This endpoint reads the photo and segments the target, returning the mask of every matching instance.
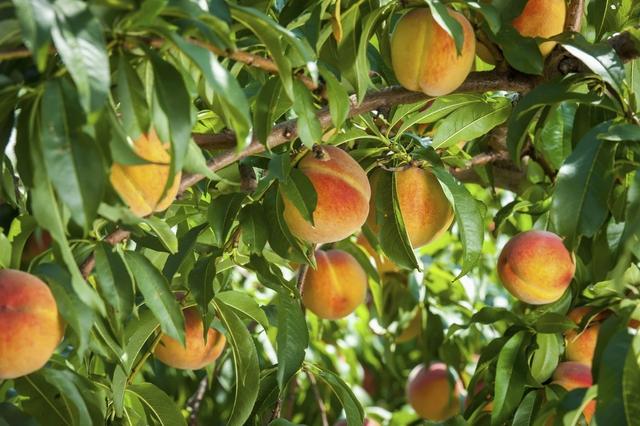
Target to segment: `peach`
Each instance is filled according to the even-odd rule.
[[[407,327],[396,337],[396,342],[400,343],[404,343],[412,340],[417,337],[420,333],[422,328],[422,315],[420,311],[418,311],[409,323]]]
[[[138,156],[149,162],[149,164],[129,165],[114,163],[111,168],[110,180],[113,187],[122,199],[129,207],[136,216],[144,216],[167,209],[175,199],[179,187],[181,172],[176,175],[170,187],[164,192],[169,178],[171,156],[167,150],[168,145],[159,140],[154,130],[149,133],[141,135],[134,143],[134,150]]]
[[[453,209],[436,177],[430,172],[414,166],[395,172],[397,197],[402,217],[411,245],[415,248],[423,246],[432,241],[446,231],[453,221]],[[379,229],[376,216],[375,199],[375,190],[372,199],[367,223],[372,230],[377,233]],[[371,184],[375,189],[380,170],[376,170],[371,177]]]
[[[498,274],[505,288],[514,296],[524,302],[536,305],[550,303],[559,299],[568,287],[574,275],[575,265],[572,255],[564,246],[561,238],[552,232],[534,230],[521,233],[512,238],[504,247],[498,259]]]
[[[563,32],[566,14],[566,7],[565,0],[528,0],[523,10],[519,16],[512,21],[512,25],[522,36],[529,37],[535,37],[550,38]],[[543,56],[547,55],[552,51],[556,44],[555,42],[542,42],[539,47]]]
[[[203,321],[198,311],[194,306],[183,310],[185,321],[185,333],[186,347],[173,338],[167,335],[163,335],[159,343],[154,350],[154,355],[165,364],[171,367],[179,369],[194,370],[201,369],[215,361],[221,354],[224,348],[226,340],[223,334],[212,328],[208,329],[206,343],[204,337],[204,332]]]
[[[297,166],[310,180],[317,194],[317,204],[313,216],[313,225],[304,218],[288,198],[283,193],[284,208],[284,218],[292,233],[305,242],[320,244],[339,241],[358,231],[364,223],[368,215],[371,190],[366,174],[362,167],[342,149],[332,146],[321,146],[305,156]]]
[[[382,275],[389,272],[394,272],[398,271],[398,267],[396,266],[394,262],[389,259],[383,254],[379,254],[371,245],[367,239],[364,234],[360,234],[357,239],[357,243],[365,249],[369,255],[369,256],[373,258],[376,264],[378,272]]]
[[[597,319],[593,321],[582,331],[572,330],[568,330],[565,334],[566,348],[565,355],[567,360],[579,362],[586,365],[591,365],[595,351],[600,325]],[[578,325],[580,324],[585,315],[588,315],[591,309],[588,307],[579,307],[572,310],[568,315],[569,319]]]
[[[579,388],[589,388],[593,383],[591,372],[591,368],[587,365],[571,361],[560,363],[553,374],[553,383],[557,384],[569,391]],[[588,424],[595,413],[596,401],[590,401],[584,409],[583,414]]]
[[[33,259],[41,254],[50,248],[52,241],[50,233],[46,231],[42,230],[38,230],[29,236],[25,244],[23,252],[21,261],[22,265],[28,265]]]
[[[422,92],[430,96],[441,96],[453,92],[462,84],[470,72],[475,58],[475,37],[473,28],[467,19],[460,13],[452,10],[448,11],[449,15],[459,22],[463,30],[464,42],[459,55],[457,51],[454,39],[435,21],[429,8],[417,8],[404,15],[398,22],[391,38],[391,52],[392,66],[397,79],[402,86],[409,90]]]
[[[44,366],[51,356],[63,337],[64,325],[57,308],[56,302],[48,286],[36,276],[18,270],[6,269],[0,271],[0,339],[0,380],[17,378],[35,372]]]
[[[424,365],[420,365],[414,368],[410,375],[406,390],[407,398],[409,403],[420,417],[428,420],[439,422],[446,420],[454,416],[460,412],[462,407],[461,395],[462,393],[462,385],[458,379],[454,379],[450,374],[446,365],[440,362],[433,363],[428,367]]]
[[[328,319],[337,319],[345,317],[354,311],[365,300],[368,280],[364,270],[353,256],[344,251],[335,249],[326,251],[319,250],[315,252],[317,264],[317,269],[309,268],[304,281],[302,300],[304,304],[308,309],[321,318]]]

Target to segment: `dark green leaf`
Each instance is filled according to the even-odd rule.
[[[14,0],[13,4],[15,5],[17,18],[19,19],[22,36],[26,45],[32,53],[33,57],[38,69],[42,71],[45,69],[51,41],[51,37],[50,32],[55,20],[55,11],[51,2],[44,0]]]
[[[332,372],[321,368],[315,365],[310,365],[309,369],[315,376],[329,387],[336,396],[342,405],[345,412],[348,426],[359,426],[363,424],[364,420],[364,411],[359,401],[350,388],[341,378]]]
[[[171,281],[176,273],[187,257],[192,255],[197,239],[201,232],[206,228],[207,224],[201,224],[187,231],[179,240],[179,250],[175,253],[169,256],[167,259],[163,269],[163,273],[168,280]]]
[[[210,225],[215,235],[215,242],[218,247],[222,248],[226,241],[230,230],[240,210],[242,203],[246,196],[240,193],[233,193],[229,194],[224,194],[212,200],[208,210],[207,217]]]
[[[144,87],[138,75],[129,63],[129,59],[126,55],[122,54],[119,60],[118,70],[117,89],[118,98],[120,102],[120,110],[126,134],[134,140],[138,138],[140,134],[148,131],[150,123],[149,114],[149,110],[144,91]]]
[[[243,316],[246,316],[254,320],[258,323],[266,330],[269,326],[269,321],[264,311],[260,307],[257,302],[253,297],[246,293],[238,291],[225,291],[217,294],[215,298],[233,309],[239,314]]]
[[[329,108],[333,125],[337,129],[341,128],[348,116],[350,105],[349,95],[347,91],[333,73],[322,66],[321,70],[321,74],[325,81],[329,103]]]
[[[214,282],[216,275],[216,260],[217,256],[215,254],[211,256],[203,256],[198,259],[188,276],[189,288],[193,294],[201,312],[205,315],[208,313],[208,307],[210,302],[214,296]]]
[[[322,134],[322,128],[316,114],[316,109],[313,102],[313,97],[307,88],[300,82],[300,81],[296,80],[293,82],[295,95],[293,99],[293,108],[297,115],[297,133],[299,138],[307,147],[311,147],[320,141]]]
[[[492,424],[502,424],[518,406],[524,393],[524,389],[529,368],[527,364],[525,349],[528,342],[528,337],[525,331],[520,331],[510,337],[500,352],[497,363],[496,370],[494,404],[491,416],[492,420]]]
[[[240,212],[239,219],[241,230],[241,238],[243,243],[248,247],[251,254],[260,254],[265,247],[268,237],[267,223],[265,219],[265,214],[261,205],[257,203],[253,203],[245,206]]]
[[[303,172],[296,168],[290,171],[289,179],[279,184],[282,192],[287,198],[298,210],[304,219],[313,224],[313,216],[317,203],[317,194],[311,181]]]
[[[138,398],[140,402],[144,404],[145,408],[149,415],[150,421],[156,424],[170,426],[177,426],[186,425],[186,422],[179,409],[171,398],[161,389],[150,383],[142,383],[140,384],[133,384],[128,387],[126,392]]]
[[[133,278],[124,261],[120,252],[116,249],[104,242],[99,242],[94,249],[96,264],[95,268],[98,281],[98,289],[106,301],[112,308],[110,315],[115,316],[113,323],[119,326],[124,324],[132,311],[134,303],[134,288]]]
[[[286,386],[289,381],[298,371],[302,365],[305,357],[305,351],[309,344],[309,338],[308,331],[304,314],[302,310],[299,297],[283,289],[279,292],[278,305],[278,321],[277,325],[278,329],[277,338],[278,372],[277,374],[280,391],[284,392]]]

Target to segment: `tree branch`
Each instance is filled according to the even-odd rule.
[[[581,28],[582,19],[584,12],[584,0],[572,0],[567,8],[567,13],[565,21],[564,30],[570,32],[579,32]]]
[[[308,378],[316,400],[320,413],[322,422],[322,426],[330,426],[327,418],[327,411],[324,403],[320,394],[316,380],[313,374],[307,370],[304,370]]]
[[[189,426],[198,426],[198,419],[197,419],[201,404],[206,392],[208,384],[208,379],[206,375],[200,380],[196,392],[191,396],[187,402],[187,408],[190,413],[189,416]]]

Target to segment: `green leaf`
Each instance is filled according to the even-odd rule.
[[[193,250],[195,246],[198,236],[208,225],[205,223],[188,230],[179,240],[179,250],[175,253],[169,256],[166,261],[163,269],[163,273],[168,280],[171,281],[178,270],[185,260],[186,259],[193,254]]]
[[[170,253],[176,253],[178,250],[178,242],[177,238],[175,234],[172,230],[170,225],[164,220],[158,217],[154,216],[150,216],[141,220],[151,228],[162,244]]]
[[[278,329],[277,338],[278,373],[277,372],[278,384],[281,392],[284,392],[288,382],[299,370],[305,358],[305,351],[309,344],[309,335],[304,313],[301,306],[298,294],[292,294],[284,289],[279,292],[278,303],[278,320],[277,325]]]
[[[446,118],[440,121],[436,127],[433,139],[433,149],[446,148],[464,142],[470,141],[480,136],[487,134],[490,130],[506,121],[511,112],[511,103],[509,99],[505,98],[500,98],[495,102],[491,102],[468,106],[458,109]]]
[[[235,310],[239,314],[246,316],[254,320],[266,330],[269,328],[269,321],[266,314],[260,307],[255,299],[247,293],[238,291],[225,291],[217,294],[216,299]]]
[[[51,28],[55,22],[55,11],[51,2],[44,0],[14,0],[13,2],[20,25],[22,38],[32,54],[36,65],[39,71],[44,71],[49,53],[49,48],[51,41]]]
[[[58,80],[50,80],[45,86],[41,107],[41,133],[47,137],[42,138],[43,154],[48,174],[59,196],[68,207],[73,218],[81,227],[88,229],[96,216],[105,186],[106,177],[100,151],[95,142],[81,131],[82,111],[75,108],[77,100],[72,88]]]
[[[507,61],[514,68],[524,73],[538,75],[542,74],[544,66],[544,61],[536,40],[533,38],[521,36],[511,25],[504,25],[501,29],[497,36],[493,37],[495,42],[500,46]]]
[[[446,31],[454,40],[457,53],[460,54],[464,41],[464,36],[463,29],[459,22],[449,14],[449,8],[439,0],[426,0],[426,1],[430,8],[433,17],[440,27]]]
[[[121,54],[119,58],[116,93],[120,102],[119,108],[124,126],[125,133],[134,140],[138,138],[142,133],[146,133],[150,127],[149,110],[144,91],[144,87],[138,75],[130,64],[128,55]]]
[[[316,111],[310,91],[299,81],[297,80],[293,82],[295,94],[293,101],[293,108],[297,115],[297,135],[306,147],[310,147],[319,142],[322,136],[322,128],[317,116]]]
[[[229,232],[239,212],[246,195],[241,193],[232,193],[230,194],[224,194],[212,200],[208,210],[207,218],[215,236],[215,244],[221,249],[227,240]]]
[[[170,426],[186,426],[186,422],[179,409],[171,398],[163,391],[151,383],[143,383],[139,384],[132,384],[127,388],[126,392],[138,398],[140,402],[144,404],[145,410],[149,416],[149,421],[155,424]]]
[[[296,207],[304,219],[314,225],[313,216],[317,203],[317,194],[311,181],[303,172],[295,168],[290,171],[289,179],[280,183],[280,188],[289,201]]]
[[[264,210],[268,224],[269,244],[273,250],[275,252],[282,257],[300,263],[305,263],[310,262],[309,256],[306,252],[304,247],[291,233],[288,226],[283,217],[284,205],[279,189],[274,186],[265,196],[264,203]]]
[[[361,426],[364,422],[364,411],[359,401],[350,388],[339,376],[328,370],[323,369],[319,366],[315,365],[309,365],[308,368],[315,376],[329,387],[339,400],[345,412],[348,426]]]
[[[528,337],[525,331],[520,331],[510,337],[499,353],[496,369],[494,404],[493,409],[491,414],[492,424],[502,424],[518,406],[524,393],[527,374],[529,369],[525,355],[525,349],[528,342]]]
[[[144,297],[146,304],[156,317],[160,323],[162,331],[180,342],[184,345],[185,340],[184,333],[184,319],[180,307],[173,294],[170,292],[168,284],[164,277],[153,265],[148,259],[141,254],[136,252],[125,252],[125,258],[131,269],[135,278],[137,287]]]
[[[40,373],[36,373],[21,377],[15,381],[15,387],[19,394],[28,398],[21,402],[22,408],[28,413],[38,420],[39,424],[56,424],[67,426],[71,426],[76,425],[75,418],[75,414],[65,396],[58,391],[55,387],[48,383]]]
[[[547,116],[543,126],[535,142],[537,148],[554,169],[559,169],[566,157],[570,154],[572,147],[572,136],[573,126],[576,110],[575,104],[564,102],[556,106],[552,106]]]
[[[612,172],[615,149],[609,144],[597,138],[598,134],[604,132],[610,124],[606,122],[595,127],[584,136],[560,169],[557,178],[557,186],[553,196],[551,211],[551,217],[555,225],[557,233],[566,237],[569,246],[574,248],[580,236],[592,237],[603,224],[608,214],[608,208],[607,201],[614,182],[614,177]]]
[[[24,426],[39,426],[38,422],[34,418],[19,410],[16,406],[9,402],[0,402],[0,425],[5,426],[17,425]]]
[[[225,118],[229,122],[235,133],[236,137],[238,150],[243,149],[251,142],[252,127],[248,102],[237,80],[223,67],[212,53],[202,47],[187,42],[175,32],[172,31],[165,35],[175,43],[200,70],[208,83],[213,90],[222,107]],[[189,129],[184,131],[191,132],[191,122],[189,118],[188,125]],[[173,122],[175,117],[168,115]],[[187,106],[184,113],[190,111]]]
[[[350,102],[349,95],[347,91],[333,73],[325,67],[321,67],[320,71],[326,85],[329,105],[329,109],[333,125],[336,129],[340,129],[348,117],[350,106]]]
[[[100,22],[92,13],[85,2],[74,0],[58,0],[54,6],[56,13],[56,23],[50,31],[58,54],[66,66],[77,88],[81,103],[87,113],[96,112],[103,107],[110,89],[110,66],[104,38],[104,32]]]
[[[640,339],[636,336],[632,342],[632,346],[628,352],[625,361],[623,369],[622,386],[622,396],[624,404],[624,410],[628,424],[636,424],[640,418],[640,367],[637,355],[640,351]]]
[[[252,203],[243,207],[238,217],[241,229],[241,238],[243,243],[248,247],[251,254],[261,254],[267,242],[268,236],[267,222],[265,218],[265,214],[261,204],[257,203]]]
[[[531,373],[534,379],[540,383],[544,382],[551,377],[557,366],[563,349],[563,345],[561,340],[558,335],[554,334],[539,333],[535,336],[537,348],[533,353],[531,365]]]
[[[109,315],[114,317],[112,324],[121,325],[125,324],[127,319],[133,310],[134,300],[134,288],[133,278],[125,263],[121,253],[116,249],[108,244],[100,241],[94,248],[96,263],[95,269],[98,282],[98,289],[106,301],[112,308]]]
[[[243,426],[250,416],[258,395],[260,376],[260,367],[258,363],[258,357],[255,345],[250,334],[243,323],[231,308],[221,301],[214,299],[214,304],[219,316],[227,331],[226,336],[233,353],[236,382],[234,400],[230,416],[226,423],[230,426]]]
[[[380,170],[377,174],[375,204],[377,221],[380,225],[380,230],[379,239],[381,247],[384,252],[392,261],[401,266],[408,269],[418,269],[419,267],[406,231],[399,205],[397,193],[396,179],[395,174]]]
[[[534,414],[535,414],[534,410],[537,400],[538,393],[536,391],[532,391],[527,393],[520,404],[514,415],[512,426],[529,426],[533,424]]]
[[[71,378],[73,372],[66,370],[57,370],[49,368],[40,370],[40,373],[48,383],[57,388],[67,401],[71,402],[71,405],[74,416],[74,423],[80,425],[88,425],[93,423],[86,403],[81,392]]]
[[[267,145],[267,139],[273,127],[276,117],[277,106],[281,103],[283,86],[280,79],[274,76],[268,79],[266,83],[262,85],[256,97],[253,117],[254,129],[256,138],[263,144]]]
[[[481,204],[475,199],[464,185],[456,179],[446,170],[440,167],[434,167],[432,171],[438,179],[453,206],[463,248],[463,262],[462,269],[458,277],[465,275],[477,264],[481,257],[484,237],[484,210]]]
[[[193,268],[189,273],[188,278],[189,288],[192,292],[200,310],[205,316],[208,312],[208,307],[210,302],[214,296],[214,282],[216,275],[216,261],[217,255],[216,254],[209,256],[201,256],[196,262]]]

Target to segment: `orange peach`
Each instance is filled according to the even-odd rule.
[[[175,199],[179,187],[181,172],[176,175],[170,187],[164,192],[169,178],[171,156],[167,150],[168,145],[160,141],[156,133],[153,131],[148,134],[141,135],[134,143],[134,150],[138,156],[149,162],[149,164],[129,165],[114,163],[111,168],[110,180],[113,187],[122,199],[129,207],[136,216],[146,216],[154,212],[159,212],[168,208]]]
[[[397,197],[402,217],[411,245],[415,248],[420,247],[432,241],[446,231],[453,221],[453,209],[436,177],[430,172],[417,167],[409,167],[403,170],[395,172]],[[372,198],[369,215],[367,222],[369,226],[374,232],[378,232],[379,227],[375,205],[375,190]],[[378,169],[371,175],[371,184],[374,189],[380,172]]]
[[[353,256],[343,250],[333,250],[324,251],[318,250],[315,254],[318,269],[309,268],[304,281],[302,301],[308,309],[321,318],[328,319],[337,319],[345,317],[354,311],[365,299],[367,287],[367,276],[364,270]]]
[[[30,235],[26,242],[22,255],[21,261],[22,265],[28,265],[33,259],[41,254],[50,248],[52,241],[50,233],[46,231],[37,231]]]
[[[454,379],[450,374],[447,367],[444,363],[436,362],[427,367],[421,364],[412,370],[406,389],[407,398],[409,403],[420,417],[428,420],[440,422],[448,419],[461,412],[462,404],[461,398],[462,390],[462,385],[458,379]]]
[[[378,272],[381,274],[384,274],[390,272],[394,272],[398,270],[397,265],[389,259],[383,254],[379,254],[371,245],[367,239],[364,234],[360,234],[357,239],[357,243],[365,249],[369,255],[369,256],[373,258],[376,264]]]
[[[563,32],[566,14],[566,7],[565,0],[528,0],[523,10],[519,16],[512,21],[513,27],[522,35],[526,37],[533,37],[550,38]],[[543,56],[548,55],[555,46],[556,42],[543,42],[539,47]]]
[[[449,15],[459,22],[463,30],[464,41],[459,55],[457,51],[454,39],[436,21],[428,8],[417,8],[404,15],[398,22],[391,39],[391,52],[392,66],[397,79],[404,88],[414,91],[421,91],[430,96],[438,96],[445,95],[454,91],[462,84],[470,72],[475,58],[475,37],[473,29],[468,20],[460,13],[452,10],[448,11]]]
[[[339,241],[358,231],[364,223],[368,214],[371,189],[365,172],[360,165],[343,150],[333,146],[322,146],[305,156],[300,162],[298,167],[310,180],[317,194],[317,204],[313,216],[313,225],[305,219],[287,197],[283,195],[284,208],[284,217],[293,235],[307,242],[321,244]]]
[[[572,330],[568,330],[565,334],[566,348],[565,355],[567,360],[579,362],[586,365],[591,365],[595,351],[600,325],[597,319],[593,321],[582,331]],[[592,310],[588,307],[579,307],[572,310],[568,316],[573,322],[579,325],[584,317]]]
[[[194,306],[183,310],[185,321],[185,333],[186,347],[173,338],[167,335],[163,335],[159,343],[154,350],[154,355],[165,364],[171,367],[179,369],[194,370],[203,368],[215,361],[220,355],[224,348],[226,340],[223,334],[212,328],[208,329],[206,343],[204,337],[204,328],[202,319],[198,311]]]
[[[560,363],[553,374],[553,383],[557,384],[569,391],[579,388],[589,388],[593,383],[591,372],[591,368],[587,365],[572,361]],[[596,401],[590,401],[584,409],[583,414],[588,424],[590,421],[595,411]]]
[[[551,232],[534,230],[521,233],[512,238],[504,247],[498,259],[498,273],[505,288],[514,296],[524,302],[536,305],[550,303],[559,299],[568,287],[574,275],[575,265],[572,255],[564,246],[561,238]]]
[[[0,380],[11,379],[27,375],[38,370],[44,366],[51,356],[63,337],[64,325],[57,308],[56,302],[48,286],[41,280],[35,276],[18,270],[5,269],[0,271],[0,330]]]

